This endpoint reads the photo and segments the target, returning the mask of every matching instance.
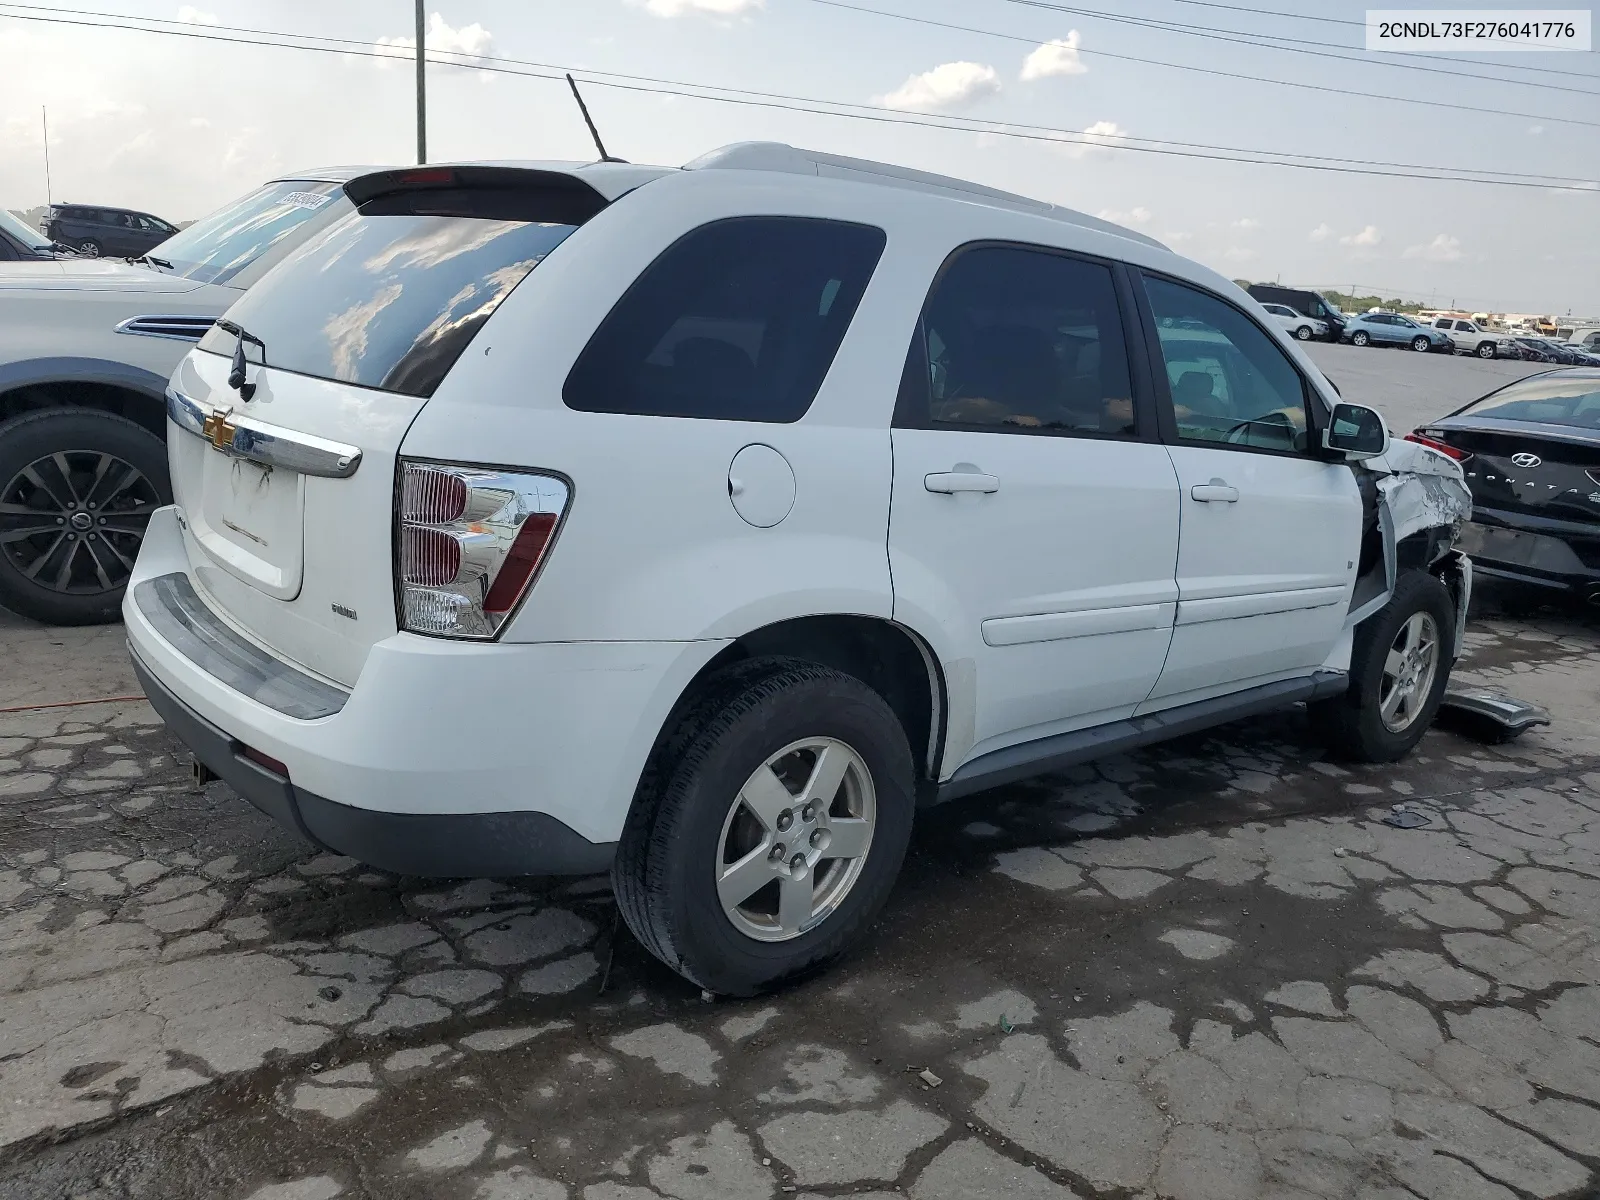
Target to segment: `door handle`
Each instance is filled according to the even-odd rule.
[[[993,493],[999,491],[1000,481],[995,476],[975,471],[953,471],[927,474],[924,481],[926,491],[946,494],[969,493]]]
[[[1229,485],[1221,478],[1213,478],[1209,483],[1192,485],[1190,493],[1193,500],[1206,503],[1220,502],[1225,503],[1237,503],[1240,495],[1238,489]]]

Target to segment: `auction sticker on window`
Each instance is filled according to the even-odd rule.
[[[1557,10],[1425,9],[1421,10],[1367,10],[1366,47],[1369,51],[1418,52],[1590,51],[1592,15],[1589,10]]]
[[[322,193],[303,191],[296,191],[285,194],[279,202],[295,207],[314,210],[319,208],[333,199],[333,193]]]

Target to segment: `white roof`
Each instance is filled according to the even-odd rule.
[[[885,163],[806,150],[775,142],[743,142],[721,147],[686,164],[684,170],[723,169],[769,171],[841,179],[943,195],[970,202],[1038,215],[1083,227],[1109,233],[1163,249],[1168,248],[1155,239],[1119,225],[1071,209],[962,180]]]

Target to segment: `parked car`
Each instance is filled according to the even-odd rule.
[[[621,164],[449,165],[367,174],[344,185],[357,214],[321,231],[242,297],[183,360],[168,392],[175,503],[153,515],[123,607],[134,664],[151,702],[203,765],[260,808],[324,845],[409,875],[613,872],[620,912],[647,949],[707,990],[747,994],[829,960],[853,942],[883,903],[905,854],[915,807],[1304,699],[1318,731],[1352,758],[1388,762],[1411,750],[1432,717],[1459,649],[1471,568],[1451,547],[1471,498],[1448,456],[1389,437],[1377,413],[1341,402],[1314,363],[1230,281],[1137,233],[1050,205],[892,166],[746,143],[673,170]]]
[[[1433,323],[1433,327],[1446,333],[1457,352],[1472,354],[1485,360],[1509,356],[1506,347],[1513,340],[1508,335],[1496,333],[1485,329],[1473,321],[1459,318],[1439,317]]]
[[[71,252],[65,247],[56,244],[8,210],[0,209],[0,262],[53,260]]]
[[[1328,330],[1326,322],[1312,319],[1284,305],[1275,303],[1262,303],[1263,309],[1277,319],[1279,325],[1289,331],[1291,335],[1302,341],[1308,341],[1315,337],[1321,339],[1326,337]]]
[[[113,256],[138,258],[179,232],[176,226],[158,217],[135,210],[73,204],[51,205],[42,230],[52,240],[75,248],[86,257]]]
[[[1460,461],[1474,500],[1472,520],[1461,539],[1479,572],[1577,596],[1591,604],[1600,603],[1600,369],[1551,370],[1511,383],[1418,430],[1416,435],[1442,448]]]
[[[181,232],[140,265],[77,257],[0,264],[0,605],[40,620],[65,625],[114,620],[149,514],[171,497],[165,449],[165,384],[183,355],[239,294],[301,240],[351,210],[339,182],[369,168],[312,172],[278,179]]]
[[[1327,325],[1327,341],[1336,342],[1341,340],[1347,318],[1332,301],[1315,291],[1270,284],[1252,284],[1245,290],[1260,303],[1278,303]]]
[[[1404,345],[1415,351],[1453,352],[1454,344],[1450,337],[1442,330],[1422,325],[1402,314],[1382,312],[1370,312],[1350,317],[1346,323],[1344,337],[1356,346],[1379,345]]]
[[[1573,365],[1582,366],[1600,366],[1600,352],[1588,350],[1583,344],[1574,342],[1565,342],[1560,345],[1574,356]]]
[[[1515,339],[1525,350],[1524,358],[1566,366],[1578,365],[1578,358],[1576,354],[1563,345],[1547,338],[1532,336],[1520,336]]]

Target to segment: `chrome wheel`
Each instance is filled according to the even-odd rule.
[[[66,451],[39,458],[18,472],[0,491],[0,551],[26,579],[53,592],[86,595],[113,591],[127,583],[151,514],[161,501],[155,486],[140,470],[117,456],[100,451]]]
[[[1302,325],[1296,329],[1295,334],[1298,340],[1307,341],[1311,339],[1312,335],[1311,327]]]
[[[97,242],[91,240],[80,243],[79,248],[79,252],[82,256],[94,258],[101,256],[101,248]]]
[[[1367,345],[1369,341],[1369,335],[1363,331],[1359,331],[1352,336],[1352,343],[1359,347],[1363,347]]]
[[[1386,658],[1380,690],[1380,717],[1386,729],[1393,733],[1402,733],[1413,725],[1427,702],[1439,666],[1440,644],[1438,627],[1432,615],[1426,612],[1416,612],[1399,628]]]
[[[739,931],[758,941],[779,942],[793,939],[816,927],[838,908],[859,879],[870,851],[876,820],[876,800],[871,775],[858,752],[832,737],[793,742],[770,757],[744,784],[725,818],[718,845],[717,890],[724,913]]]
[[[1427,352],[1430,347],[1428,339],[1420,336],[1412,340],[1412,349],[1417,352]]]

